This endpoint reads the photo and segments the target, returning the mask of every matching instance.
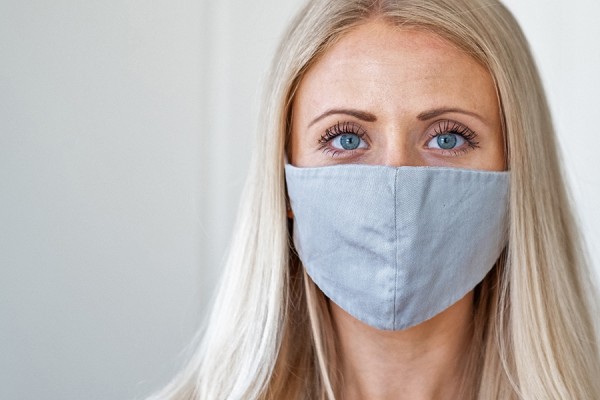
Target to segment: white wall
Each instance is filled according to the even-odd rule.
[[[113,399],[140,398],[166,382],[183,360],[179,355],[201,319],[226,248],[247,163],[255,124],[260,84],[281,31],[301,1],[133,1],[58,1],[0,2],[0,399]],[[596,116],[600,89],[599,4],[590,0],[554,3],[542,0],[508,1],[530,38],[545,79],[586,237],[591,244],[596,266],[600,265],[600,216],[600,182]]]
[[[0,316],[0,399],[127,399],[147,390],[174,368],[176,354],[191,335],[198,319],[199,212],[198,151],[201,127],[198,111],[202,94],[200,86],[200,5],[190,1],[183,7],[173,7],[172,2],[1,1],[0,6]]]

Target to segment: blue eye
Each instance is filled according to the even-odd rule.
[[[434,137],[428,142],[428,147],[432,148],[436,148],[446,150],[450,150],[455,148],[460,147],[465,143],[465,139],[461,135],[454,133],[447,133],[445,134],[441,134]]]
[[[332,147],[345,150],[354,150],[358,148],[362,145],[362,148],[366,147],[366,143],[361,139],[359,135],[352,133],[346,133],[337,136],[331,141]]]
[[[446,156],[453,155],[458,155],[468,151],[479,147],[479,144],[476,140],[477,134],[466,126],[458,122],[450,120],[444,120],[435,122],[433,131],[429,135],[429,139],[426,145],[427,148],[445,150],[445,152],[438,152]]]
[[[356,133],[345,133],[341,135],[332,140],[332,146],[339,149],[340,148],[346,150],[352,150],[357,149],[360,144],[361,140]]]
[[[369,148],[367,132],[358,124],[349,120],[348,122],[339,122],[333,126],[325,130],[325,132],[318,141],[320,150],[333,157],[338,156],[346,157],[354,156],[354,151],[356,151]]]

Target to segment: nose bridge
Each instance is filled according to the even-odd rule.
[[[401,124],[390,124],[385,130],[385,134],[386,138],[383,153],[383,158],[382,162],[384,165],[396,167],[403,166],[417,166],[421,164],[420,160],[420,156],[411,139],[407,128]]]

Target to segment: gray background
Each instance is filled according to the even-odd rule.
[[[301,1],[134,1],[0,1],[0,399],[139,399],[164,384],[181,365],[184,349],[202,318],[226,249],[249,156],[256,119],[261,83],[280,34]],[[582,224],[597,268],[600,263],[600,214],[600,161],[597,117],[600,88],[600,3],[593,1],[510,0],[506,3],[515,11],[532,43],[548,92]]]

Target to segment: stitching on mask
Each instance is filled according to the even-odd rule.
[[[398,271],[398,245],[397,212],[397,191],[398,171],[396,168],[394,178],[394,222],[395,244],[395,248],[396,246],[394,265],[395,263],[395,271],[394,294],[393,321],[393,329],[396,330],[396,311],[397,293]]]

